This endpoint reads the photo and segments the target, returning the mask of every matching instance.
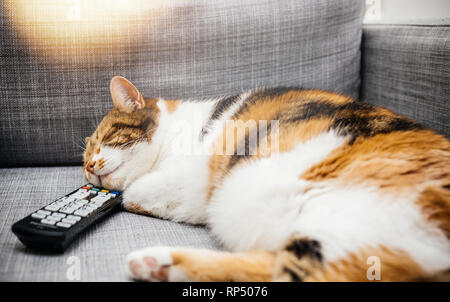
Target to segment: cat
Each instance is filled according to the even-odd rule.
[[[267,88],[211,100],[166,100],[158,98],[145,98],[132,83],[123,77],[116,76],[111,79],[110,89],[114,107],[102,120],[95,131],[86,141],[83,175],[92,184],[123,191],[123,205],[128,211],[180,222],[206,225],[223,245],[225,251],[177,247],[151,247],[131,252],[126,259],[131,278],[148,281],[366,281],[370,280],[397,281],[419,280],[447,270],[450,266],[450,142],[444,137],[388,110],[326,91],[290,88]]]

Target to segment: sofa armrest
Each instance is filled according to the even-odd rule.
[[[450,137],[450,38],[450,26],[442,25],[366,25],[363,30],[362,55],[362,74],[361,97],[363,101],[388,108],[399,114],[407,116],[416,120],[420,123]]]

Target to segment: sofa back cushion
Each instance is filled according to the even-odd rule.
[[[362,77],[361,97],[363,101],[388,108],[397,113],[409,117],[430,128],[450,138],[450,50],[450,25],[371,25],[364,27]]]
[[[360,64],[361,23],[364,10],[363,0],[290,0],[280,1],[276,0],[158,1],[129,0],[129,7],[113,7],[125,1],[114,1],[4,0],[0,6],[0,57],[0,166],[80,164],[83,138],[92,132],[101,118],[112,106],[109,94],[109,81],[113,75],[121,75],[131,80],[146,97],[187,98],[204,98],[230,94],[262,86],[295,86],[323,89],[358,97]],[[93,7],[88,14],[85,6],[103,2],[104,7]],[[148,7],[150,3],[160,3],[154,7]],[[61,5],[78,4],[74,7]]]

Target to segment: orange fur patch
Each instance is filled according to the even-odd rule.
[[[422,208],[422,211],[429,221],[436,223],[439,228],[443,230],[449,240],[450,238],[450,189],[446,189],[437,187],[428,187],[422,194],[418,201],[418,205]]]
[[[191,280],[203,282],[220,281],[233,281],[238,282],[242,281],[253,282],[266,282],[272,280],[272,270],[274,258],[274,253],[260,251],[240,253],[232,253],[208,250],[186,249],[179,251],[175,251],[171,253],[173,261],[173,265],[180,267],[187,275]]]
[[[100,158],[96,163],[97,166],[98,164],[98,169],[102,169],[103,168],[105,164],[105,160],[102,158]]]
[[[391,250],[385,247],[379,248],[368,248],[363,250],[357,254],[350,254],[347,258],[327,264],[323,269],[312,272],[304,281],[326,281],[349,282],[359,282],[376,281],[367,279],[367,271],[372,264],[367,264],[367,260],[372,256],[378,257],[380,261],[380,281],[409,281],[422,276],[428,275],[407,253],[398,251]]]
[[[401,188],[409,190],[412,186],[420,192],[431,184],[446,184],[450,183],[449,169],[450,165],[450,143],[443,137],[427,130],[415,131],[394,132],[387,134],[382,134],[369,138],[358,138],[353,145],[345,145],[335,150],[323,161],[315,165],[305,172],[301,177],[310,181],[321,181],[333,179],[339,179],[346,183],[370,183],[376,185],[382,189],[391,188],[397,190]]]
[[[183,101],[179,100],[165,100],[164,102],[166,106],[167,110],[169,114],[173,113],[178,107],[181,103]]]
[[[352,253],[340,260],[322,264],[316,259],[306,256],[299,258],[292,253],[285,250],[278,253],[275,263],[275,281],[292,281],[292,274],[294,274],[300,279],[305,282],[358,282],[381,281],[409,281],[428,275],[407,253],[399,251],[395,251],[383,246],[378,248],[370,247],[366,248],[357,253]],[[368,278],[368,271],[375,263],[367,261],[373,256],[378,257],[379,261],[379,280]],[[369,276],[372,277],[372,272],[369,270]]]
[[[135,213],[147,215],[154,216],[151,211],[149,211],[145,209],[139,204],[131,202],[127,202],[129,203],[124,203],[124,207],[127,211]]]

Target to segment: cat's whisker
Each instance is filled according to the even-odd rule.
[[[76,137],[72,137],[72,143],[76,146],[80,148],[83,152],[84,153],[86,149],[86,146],[84,140],[80,138],[75,136]]]
[[[80,144],[75,141],[72,141],[74,145],[78,147],[84,151],[86,150],[85,146],[80,145]]]

